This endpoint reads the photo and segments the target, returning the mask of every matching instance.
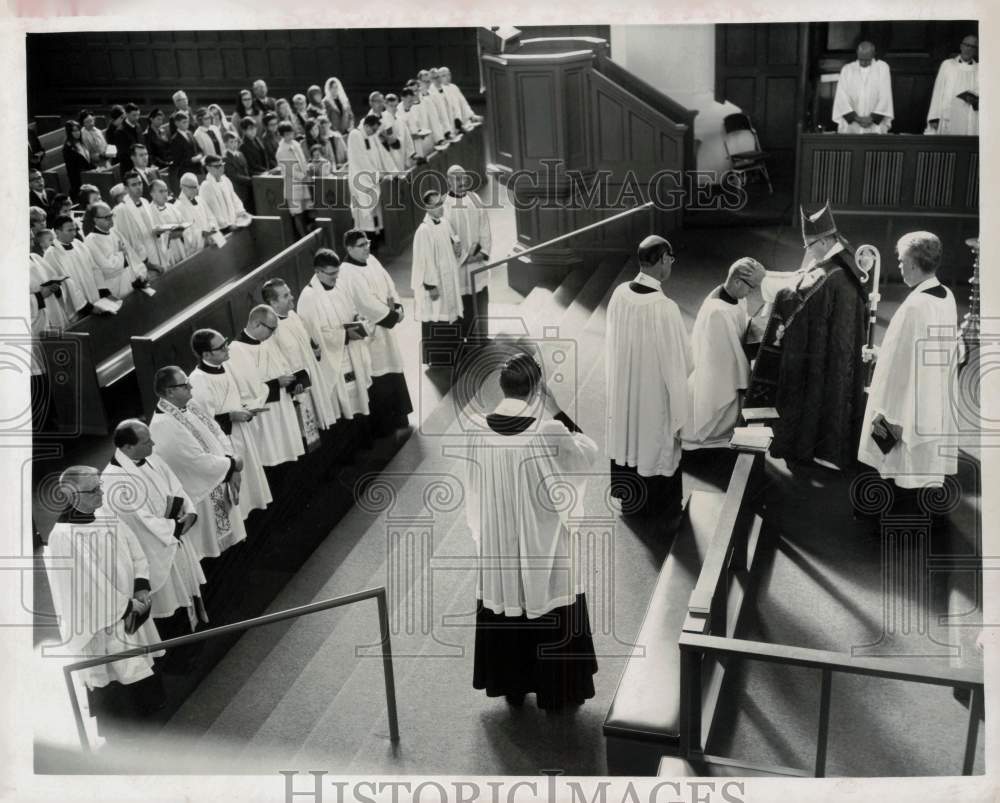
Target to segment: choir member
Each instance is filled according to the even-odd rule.
[[[191,336],[190,347],[199,363],[189,376],[192,397],[215,421],[224,434],[229,437],[243,464],[238,505],[241,517],[245,521],[254,509],[265,510],[272,500],[272,494],[264,470],[256,435],[250,424],[257,414],[257,408],[251,409],[244,402],[241,386],[227,364],[230,359],[229,347],[230,341],[217,331],[210,329],[199,329]]]
[[[959,55],[942,61],[935,82],[927,118],[928,127],[933,133],[956,135],[979,135],[978,118],[979,91],[978,76],[978,36],[968,34],[961,42]]]
[[[51,530],[44,557],[64,654],[75,660],[103,656],[157,643],[160,639],[150,615],[152,609],[148,561],[133,531],[104,504],[102,484],[98,469],[80,465],[67,468],[60,477],[60,488],[67,505]],[[164,655],[161,650],[91,667],[78,673],[87,689],[90,713],[97,716],[99,731],[107,738],[106,724],[122,708],[121,701],[127,701],[137,713],[148,714],[164,705],[165,696],[160,678],[154,672],[154,658]]]
[[[167,366],[158,370],[154,377],[154,391],[159,399],[149,427],[151,435],[159,445],[157,453],[181,481],[184,491],[193,503],[199,525],[192,531],[196,536],[193,545],[200,559],[218,557],[222,552],[246,538],[246,531],[237,506],[244,462],[214,419],[192,396],[192,388],[186,374],[177,366]]]
[[[370,405],[374,431],[379,435],[387,434],[407,425],[407,416],[413,409],[404,374],[404,365],[394,326],[403,319],[403,307],[392,278],[379,261],[370,254],[370,243],[364,231],[354,229],[345,233],[344,240],[346,255],[340,269],[339,282],[350,296],[354,307],[362,317],[375,325],[368,342],[371,356],[372,386],[370,390]]]
[[[885,134],[890,130],[894,114],[890,72],[888,64],[876,58],[874,44],[863,41],[857,48],[857,60],[846,64],[841,70],[835,93],[832,116],[840,134]]]
[[[327,385],[334,389],[333,403],[338,419],[352,419],[359,415],[366,416],[370,413],[369,390],[372,384],[372,360],[367,341],[368,330],[357,311],[349,294],[339,286],[340,259],[332,249],[321,248],[314,254],[314,276],[302,291],[298,303],[298,311],[312,340],[319,345],[321,356],[318,368],[325,373]]]
[[[428,365],[454,365],[464,325],[460,320],[463,313],[458,258],[461,252],[461,244],[450,224],[444,217],[444,204],[441,194],[435,191],[428,191],[423,195],[422,202],[426,215],[414,234],[411,288],[414,293],[414,318],[422,323],[422,362]]]
[[[399,147],[391,149],[390,153],[397,170],[401,172],[410,169],[422,161],[421,157],[407,123],[397,117],[396,113],[399,106],[399,97],[391,93],[385,96],[385,109],[381,114],[382,130],[388,131],[396,138]]]
[[[451,124],[447,119],[447,108],[442,108],[441,101],[435,100],[431,94],[431,82],[429,70],[421,70],[418,74],[418,96],[422,117],[422,123],[431,131],[431,140],[434,145],[438,145],[451,138]]]
[[[890,321],[880,347],[864,414],[858,456],[859,461],[874,468],[882,479],[892,483],[897,512],[917,513],[916,498],[919,488],[943,486],[946,476],[957,474],[957,435],[955,366],[960,363],[961,340],[954,339],[958,324],[955,296],[936,277],[942,254],[941,239],[928,231],[909,232],[899,239],[896,249],[903,281],[910,291]],[[940,359],[940,354],[950,352],[950,359]]]
[[[423,106],[419,101],[418,93],[415,89],[408,87],[402,90],[400,94],[401,105],[395,112],[396,119],[402,121],[407,127],[413,139],[415,150],[419,159],[424,161],[435,149],[429,122],[426,117]]]
[[[687,382],[692,360],[690,343],[677,304],[665,294],[662,285],[670,276],[675,257],[669,241],[653,234],[642,241],[638,250],[639,272],[633,281],[619,285],[613,292],[607,310],[606,364],[607,368],[607,413],[606,446],[611,462],[611,495],[621,500],[623,514],[657,513],[667,521],[681,511],[682,479],[679,467],[682,450],[680,435],[689,418]]]
[[[44,259],[56,277],[68,277],[72,280],[75,291],[68,286],[67,291],[78,316],[83,316],[92,313],[92,305],[104,296],[111,295],[110,291],[103,283],[103,276],[98,271],[85,247],[81,243],[75,242],[76,224],[70,216],[60,216],[56,221],[53,229],[56,240],[45,252]]]
[[[133,170],[123,176],[127,194],[120,204],[113,209],[114,228],[136,256],[138,261],[144,263],[149,269],[162,273],[165,267],[158,262],[160,256],[158,251],[150,202],[143,197],[143,184],[138,174]]]
[[[200,199],[212,214],[221,230],[229,230],[238,223],[243,224],[248,222],[248,215],[229,178],[224,174],[225,162],[222,157],[209,155],[205,160],[208,175],[200,187]]]
[[[208,617],[202,602],[201,585],[206,582],[193,541],[198,518],[193,505],[173,471],[154,451],[155,444],[147,426],[141,421],[130,419],[120,423],[112,434],[116,451],[102,474],[108,505],[136,536],[148,561],[152,611],[161,639],[174,638],[195,631],[198,622],[207,623]],[[183,671],[190,668],[191,649],[174,648],[170,663],[171,668]]]
[[[60,268],[33,251],[29,256],[29,290],[36,299],[39,313],[44,316],[44,328],[58,330],[65,329],[77,315],[79,311],[88,307],[88,301],[74,280],[62,274]],[[55,241],[55,234],[50,229],[43,229],[36,235],[42,249],[47,250]]]
[[[474,275],[472,271],[488,262],[492,244],[491,228],[485,206],[478,194],[470,189],[471,177],[460,165],[452,165],[447,169],[448,194],[443,198],[444,208],[444,218],[451,226],[460,243],[460,251],[457,257],[462,308],[462,336],[465,341],[480,340],[488,334],[488,295],[489,271],[482,271]]]
[[[152,182],[150,211],[157,252],[157,264],[161,265],[164,269],[168,269],[180,263],[187,255],[184,238],[185,232],[182,227],[185,222],[176,205],[168,203],[168,187],[164,181],[157,179]]]
[[[766,270],[755,260],[746,256],[730,266],[725,283],[712,290],[701,305],[692,330],[693,371],[688,378],[690,420],[682,432],[683,449],[690,449],[728,446],[739,415],[741,394],[749,385],[750,365],[745,348],[745,337],[751,320],[744,301],[763,280]]]
[[[84,245],[101,278],[98,282],[100,286],[108,288],[114,297],[124,298],[136,290],[150,296],[156,294],[149,283],[146,265],[136,252],[114,227],[114,214],[107,204],[99,202],[88,209],[86,218],[92,223],[92,230],[85,237]]]
[[[461,128],[470,124],[480,122],[482,118],[473,112],[460,88],[451,82],[451,75],[449,67],[438,67],[438,74],[441,87],[444,91],[449,107],[452,118],[456,121],[456,128]]]
[[[188,258],[211,244],[214,236],[219,230],[219,225],[208,206],[199,199],[199,184],[196,174],[186,173],[180,178],[180,193],[174,202],[173,206],[183,221],[192,224],[184,232],[183,239],[185,254]]]
[[[539,709],[554,709],[581,704],[595,694],[593,676],[597,669],[582,570],[566,520],[571,512],[556,497],[556,489],[574,485],[573,497],[582,496],[581,477],[595,460],[599,448],[559,408],[544,383],[540,366],[529,354],[520,354],[510,359],[499,374],[504,399],[469,438],[466,454],[467,522],[477,547],[477,599],[473,686],[491,697],[504,695],[510,705],[519,706],[527,693],[534,693]]]
[[[395,171],[395,165],[382,143],[375,135],[382,123],[377,115],[367,115],[359,127],[350,131],[347,137],[348,187],[351,199],[351,212],[355,228],[364,231],[372,239],[378,237],[384,227],[384,218],[381,203],[381,176]]]
[[[265,341],[269,339],[277,328],[277,316],[271,308],[265,305],[258,305],[251,310],[245,327],[230,344],[230,371],[237,380],[244,404],[249,408],[262,410],[262,414],[249,422],[250,434],[256,439],[263,465],[271,467],[294,461],[304,453],[303,438],[298,421],[293,399],[300,386],[286,359],[279,351],[262,347]]]

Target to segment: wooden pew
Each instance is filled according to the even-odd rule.
[[[61,148],[65,141],[65,128],[61,126],[59,128],[40,135],[39,138],[42,147],[47,150],[58,147]]]
[[[213,328],[228,336],[234,336],[244,328],[250,309],[261,303],[260,286],[272,277],[282,277],[297,296],[313,275],[312,259],[314,251],[326,242],[328,227],[323,226],[284,249],[250,271],[229,281],[161,323],[146,334],[131,337],[131,352],[141,396],[144,413],[151,415],[157,401],[153,389],[153,377],[158,369],[166,365],[178,365],[188,371],[196,362],[189,346],[191,335],[199,328]]]
[[[51,189],[58,193],[69,193],[70,189],[68,176],[65,164],[60,163],[55,167],[43,171],[43,177],[46,187]]]
[[[278,220],[274,218],[255,218],[251,226],[227,236],[227,245],[222,249],[206,249],[182,262],[163,275],[150,278],[157,293],[152,298],[136,292],[127,298],[115,317],[90,316],[79,321],[64,332],[50,334],[41,340],[49,369],[68,379],[64,382],[53,381],[53,400],[61,431],[89,434],[107,434],[108,423],[101,391],[130,375],[134,369],[130,344],[130,336],[149,332],[179,314],[219,287],[252,271],[280,251],[285,245]]]
[[[109,169],[100,169],[84,171],[81,174],[81,184],[91,184],[97,187],[101,194],[102,199],[106,202],[109,202],[111,187],[121,182],[121,170],[119,165],[114,165]]]
[[[47,147],[45,154],[42,160],[41,169],[44,171],[57,167],[63,163],[62,144],[51,147]]]

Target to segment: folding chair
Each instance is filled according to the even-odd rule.
[[[723,120],[724,137],[723,142],[731,164],[731,172],[738,174],[745,184],[747,174],[755,172],[762,174],[769,190],[769,194],[774,194],[765,161],[769,158],[769,154],[762,150],[758,136],[748,115],[742,112],[728,115]]]

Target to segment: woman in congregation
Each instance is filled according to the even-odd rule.
[[[102,165],[107,162],[107,150],[108,144],[103,133],[96,125],[96,118],[90,110],[81,110],[78,120],[82,126],[81,139],[88,151],[92,164]]]
[[[323,90],[317,85],[311,85],[307,90],[306,94],[307,104],[306,112],[309,117],[313,118],[317,118],[325,115],[325,108],[323,100]]]
[[[230,133],[239,136],[238,132],[233,126],[231,122],[225,115],[221,107],[217,104],[209,104],[208,109],[211,125],[217,129],[220,142],[224,141],[225,134]]]
[[[65,122],[65,140],[62,150],[63,161],[65,165],[70,188],[70,194],[74,196],[78,194],[82,183],[81,172],[92,170],[98,165],[91,158],[90,152],[82,139],[82,129],[79,123],[73,120]]]
[[[345,91],[340,81],[335,77],[330,77],[326,82],[324,92],[324,103],[326,114],[332,126],[332,130],[346,136],[354,126],[354,115]]]
[[[149,117],[149,124],[144,135],[144,139],[149,155],[149,164],[159,170],[167,168],[170,163],[170,128],[163,110],[156,108],[151,111]]]
[[[292,125],[294,131],[296,127],[293,118],[292,108],[289,102],[286,98],[280,98],[276,101],[275,108],[275,112],[279,125],[283,122],[287,122]]]
[[[262,128],[261,114],[254,105],[253,96],[249,89],[242,89],[239,94],[232,119],[232,124],[236,128],[239,136],[240,124],[243,119],[249,117],[255,121],[258,131]]]

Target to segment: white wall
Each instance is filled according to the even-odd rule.
[[[611,56],[616,62],[681,104],[699,112],[695,122],[695,133],[698,169],[724,171],[729,165],[721,140],[721,122],[724,115],[740,110],[732,103],[718,104],[714,99],[715,61],[715,25],[611,25]]]

